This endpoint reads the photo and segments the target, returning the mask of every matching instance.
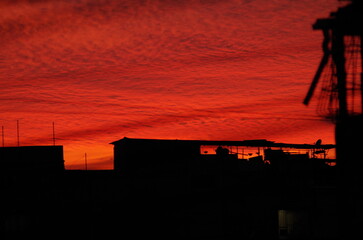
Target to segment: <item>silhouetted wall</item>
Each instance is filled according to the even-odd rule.
[[[154,169],[152,170],[158,171],[167,168],[170,170],[175,167],[177,167],[182,170],[186,168],[189,162],[195,160],[200,156],[200,145],[193,141],[171,140],[140,139],[134,139],[125,138],[112,143],[114,146],[114,170],[127,174],[133,174],[139,171]]]
[[[63,152],[63,146],[23,146],[21,147],[6,147],[0,148],[0,171],[57,171],[65,169],[64,165]]]
[[[363,235],[360,229],[363,223],[362,217],[363,213],[362,205],[363,199],[363,163],[361,155],[363,143],[362,139],[363,133],[363,115],[350,117],[338,122],[336,126],[336,138],[337,164],[339,176],[338,193],[340,220],[340,225],[341,239],[361,239]]]

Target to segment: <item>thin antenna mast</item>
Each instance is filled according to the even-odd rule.
[[[19,148],[20,144],[20,140],[19,125],[19,120],[17,120],[17,145]]]
[[[53,137],[53,146],[55,146],[55,124],[53,121],[52,123]]]
[[[85,161],[85,170],[87,170],[87,154],[86,152],[84,157]]]
[[[4,126],[2,126],[2,147],[5,147],[4,136]]]

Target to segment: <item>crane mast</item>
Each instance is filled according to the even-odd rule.
[[[320,80],[322,86],[318,105],[320,113],[327,115],[335,120],[344,119],[351,116],[360,115],[363,113],[363,87],[362,80],[363,76],[362,72],[363,56],[362,40],[363,28],[363,1],[353,0],[346,7],[339,8],[337,12],[332,12],[328,18],[318,19],[313,26],[313,30],[322,30],[324,38],[322,46],[323,52],[323,56],[308,92],[304,100],[304,104],[308,105]],[[323,107],[327,109],[320,109]]]
[[[338,178],[337,191],[339,239],[363,239],[363,234],[358,227],[363,225],[363,208],[361,207],[363,200],[363,162],[361,159],[363,143],[363,66],[363,0],[351,0],[347,5],[330,14],[329,18],[318,19],[313,26],[313,30],[322,30],[324,37],[322,46],[323,50],[323,56],[308,92],[304,100],[304,104],[308,105],[313,95],[318,84],[322,85],[317,105],[319,113],[333,119],[336,125],[335,131]]]

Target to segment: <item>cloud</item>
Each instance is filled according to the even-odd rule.
[[[304,132],[311,124],[328,126],[319,129],[330,129],[328,124],[321,121],[317,124],[308,118],[315,115],[313,107],[308,109],[300,105],[321,56],[321,34],[312,31],[311,24],[319,17],[323,17],[336,8],[336,0],[310,1],[268,1],[264,0],[250,1],[231,0],[225,1],[203,1],[199,0],[169,1],[165,0],[145,1],[84,0],[78,1],[1,1],[0,27],[1,43],[0,55],[1,113],[1,124],[12,132],[14,120],[21,119],[24,126],[24,137],[35,143],[42,142],[46,131],[42,130],[47,123],[56,121],[60,138],[87,142],[91,146],[99,146],[122,134],[141,135],[146,137],[221,139],[259,138],[267,136],[284,138],[295,131],[294,140],[305,139]],[[67,140],[67,145],[77,144]],[[305,114],[310,117],[300,117]]]

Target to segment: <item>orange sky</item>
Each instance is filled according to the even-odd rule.
[[[308,108],[302,102],[322,55],[321,47],[322,35],[320,31],[313,31],[311,26],[317,18],[326,17],[339,6],[337,0],[254,0],[178,0],[150,0],[146,1],[90,0],[68,1],[62,0],[14,1],[0,1],[0,77],[1,89],[0,124],[5,129],[5,146],[16,146],[16,119],[20,124],[20,145],[52,145],[52,122],[55,122],[57,144],[64,146],[65,160],[67,169],[83,168],[84,153],[88,155],[88,169],[99,169],[112,168],[112,147],[109,143],[124,137],[178,139],[232,140],[265,139],[278,142],[301,143],[313,143],[320,137],[324,143],[334,143],[334,124],[317,115],[314,100]]]

